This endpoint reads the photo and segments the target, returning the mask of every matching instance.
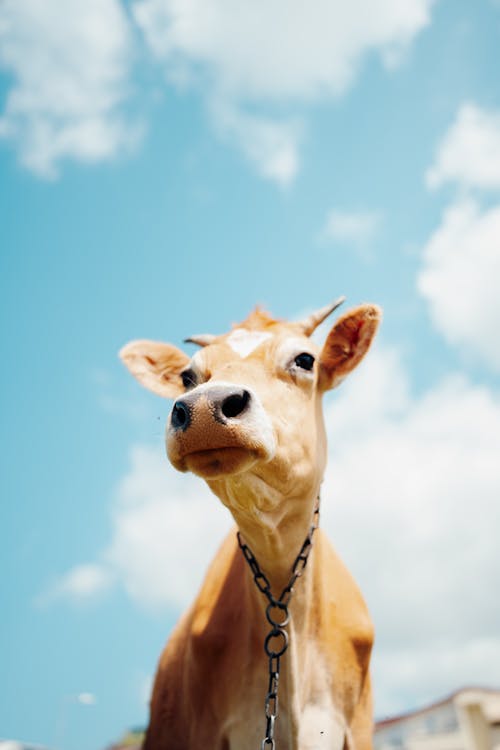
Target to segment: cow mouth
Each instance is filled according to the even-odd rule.
[[[209,449],[197,450],[184,455],[176,468],[185,471],[189,471],[209,480],[228,475],[240,473],[247,470],[258,460],[257,451],[245,448],[232,446],[230,447],[222,447]]]

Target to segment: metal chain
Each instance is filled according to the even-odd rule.
[[[318,495],[313,515],[313,522],[292,567],[292,575],[278,598],[274,598],[269,580],[263,572],[250,548],[243,541],[239,530],[237,534],[238,543],[247,562],[252,572],[256,586],[266,597],[269,603],[266,608],[266,616],[271,628],[264,642],[264,649],[268,658],[269,670],[269,680],[265,703],[266,730],[261,745],[261,750],[275,750],[275,741],[274,737],[275,725],[278,714],[278,696],[280,669],[280,660],[288,648],[288,633],[286,629],[290,619],[288,606],[294,591],[294,585],[304,572],[312,547],[314,531],[319,527],[320,505],[320,499]]]

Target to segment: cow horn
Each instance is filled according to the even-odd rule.
[[[195,335],[185,339],[184,342],[187,343],[191,343],[196,344],[202,347],[212,344],[215,340],[217,336],[210,334],[201,334],[199,335]]]
[[[319,325],[335,310],[346,300],[345,296],[342,296],[332,303],[316,311],[297,324],[302,328],[305,335],[310,336]]]

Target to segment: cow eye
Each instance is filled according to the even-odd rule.
[[[182,382],[185,389],[194,388],[197,384],[197,377],[195,373],[191,368],[182,372],[181,375]]]
[[[295,363],[298,367],[307,371],[311,371],[313,368],[315,359],[314,356],[308,353],[304,352],[296,356],[294,360]]]

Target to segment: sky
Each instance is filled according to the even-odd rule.
[[[382,717],[420,706],[466,684],[500,687],[500,556],[497,536],[500,522],[500,4],[494,0],[383,0],[340,2],[184,0],[4,0],[0,5],[0,294],[2,343],[1,498],[0,736],[65,750],[101,750],[130,727],[145,725],[150,687],[158,656],[177,618],[194,596],[208,563],[231,521],[198,478],[175,473],[164,456],[163,431],[170,404],[141,389],[120,364],[116,352],[131,338],[152,338],[176,344],[198,332],[222,333],[259,303],[279,317],[294,319],[345,294],[348,306],[369,300],[383,306],[384,320],[377,341],[358,371],[324,401],[330,453],[322,499],[323,525],[356,578],[369,604],[376,630],[373,670],[376,715]]]

